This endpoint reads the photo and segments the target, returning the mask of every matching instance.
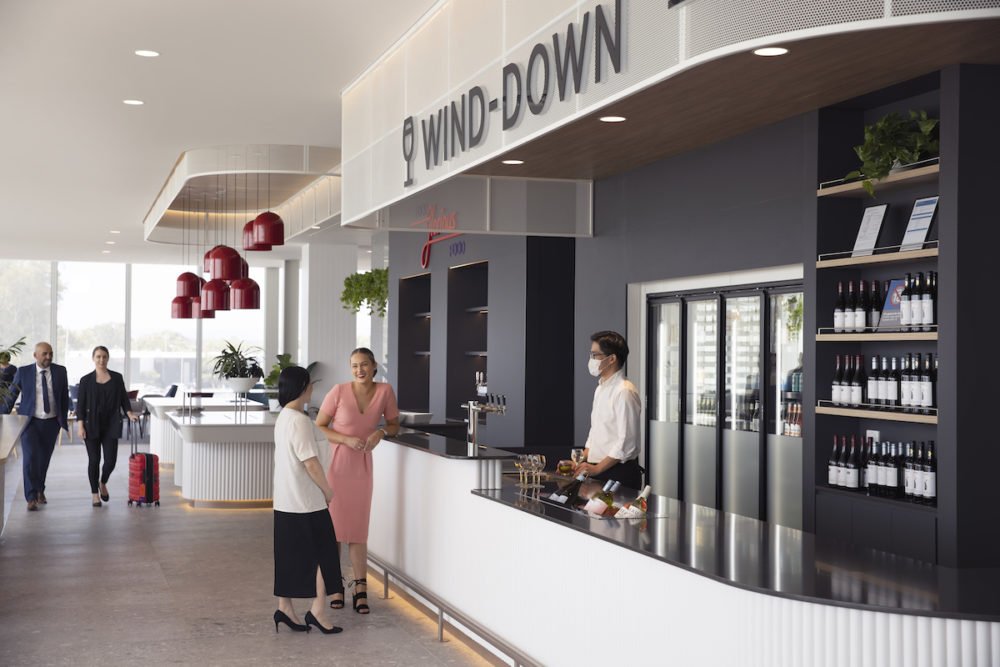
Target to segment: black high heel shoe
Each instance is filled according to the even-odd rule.
[[[307,625],[299,624],[294,622],[290,617],[280,610],[275,610],[273,617],[277,634],[279,623],[284,623],[290,630],[297,632],[309,632],[311,628]]]
[[[365,602],[359,602],[359,600],[366,600],[368,596],[366,591],[362,592],[357,592],[352,595],[354,612],[364,615],[370,614],[370,606]],[[357,579],[352,582],[352,586],[365,585],[367,588],[367,583],[366,579]]]
[[[339,599],[334,599],[330,601],[330,607],[334,609],[343,609],[345,605],[345,601],[343,598]],[[343,577],[341,582],[346,583],[346,581]],[[344,592],[338,593],[343,596]]]
[[[105,502],[109,502],[110,498],[109,493],[106,486],[102,484],[104,490],[100,495],[101,500]]]
[[[326,628],[319,623],[318,619],[314,616],[310,610],[305,616],[304,619],[307,625],[311,625],[316,627],[324,634],[334,634],[342,632],[342,628],[337,626],[333,626],[330,628]]]

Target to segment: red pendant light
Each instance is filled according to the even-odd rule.
[[[258,215],[253,222],[253,230],[255,243],[276,246],[284,245],[284,224],[282,219],[276,214],[270,211],[266,211]]]
[[[190,299],[192,306],[192,319],[215,319],[215,311],[209,310],[201,310],[201,299],[199,295]]]
[[[233,310],[246,309],[260,309],[260,289],[258,284],[252,278],[242,278],[231,283],[231,306]]]
[[[184,272],[177,277],[176,284],[176,292],[178,297],[193,297],[199,295],[202,282],[201,278],[195,274],[190,272]]]
[[[212,259],[213,253],[222,246],[216,245],[205,253],[203,257],[203,273],[210,274],[212,269]]]
[[[255,239],[253,226],[254,221],[250,220],[243,228],[243,249],[246,251],[269,251],[272,247],[268,244],[257,243]]]
[[[242,258],[236,250],[228,246],[221,245],[212,250],[210,256],[211,262],[210,275],[213,280],[235,280],[241,278],[242,268]]]
[[[189,319],[193,317],[192,302],[191,297],[181,296],[176,296],[171,303],[171,319]]]
[[[218,278],[213,278],[203,286],[201,294],[201,307],[206,310],[217,311],[230,309],[230,285],[223,280]]]

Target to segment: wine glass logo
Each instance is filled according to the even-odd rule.
[[[415,140],[414,121],[411,115],[404,120],[403,127],[402,143],[403,155],[406,166],[406,179],[403,187],[407,187],[413,184],[412,167],[413,169],[413,159],[415,152]]]

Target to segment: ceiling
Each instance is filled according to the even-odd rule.
[[[191,0],[0,0],[0,206],[4,213],[0,257],[89,261],[179,262],[177,248],[144,242],[142,221],[180,154],[190,149],[227,144],[292,144],[340,147],[340,90],[372,63],[426,12],[436,0],[329,0],[243,0],[239,2]],[[159,58],[142,58],[133,54],[139,48],[161,52]],[[143,99],[143,106],[126,106],[124,99]]]

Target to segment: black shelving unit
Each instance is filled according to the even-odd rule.
[[[475,396],[475,373],[487,371],[487,343],[489,276],[488,262],[479,262],[472,264],[450,268],[448,272],[447,371],[447,397],[446,416],[450,419],[463,419],[466,415],[460,405]]]
[[[429,273],[401,279],[399,283],[399,307],[400,311],[399,332],[398,382],[398,401],[401,409],[416,412],[429,412],[431,312],[431,277]]]

